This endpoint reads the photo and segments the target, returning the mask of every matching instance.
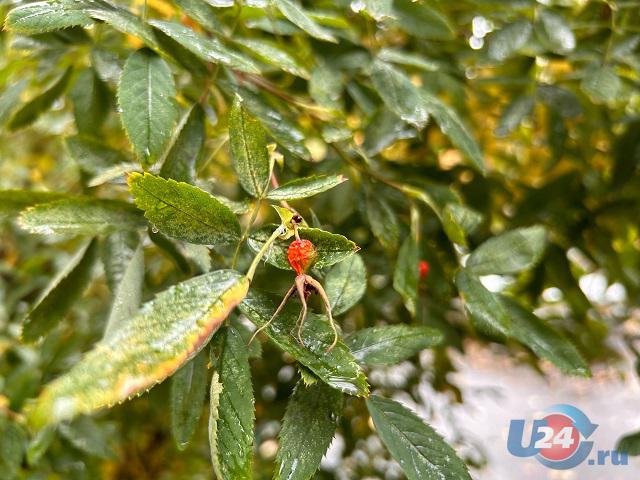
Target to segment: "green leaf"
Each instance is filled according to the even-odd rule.
[[[218,358],[212,357],[212,362],[216,368],[222,388],[217,402],[217,412],[215,416],[215,428],[210,423],[210,444],[212,459],[218,478],[248,480],[252,479],[252,463],[254,435],[254,399],[248,353],[245,341],[233,327],[226,327],[220,338],[220,353]],[[211,430],[216,432],[211,443]]]
[[[414,67],[426,71],[437,71],[441,68],[438,62],[424,58],[421,54],[410,53],[405,51],[393,48],[382,48],[378,53],[378,58],[383,61],[393,63]]]
[[[8,479],[17,478],[16,474],[21,470],[21,466],[25,453],[25,446],[28,439],[26,430],[21,426],[4,415],[0,416],[0,469]]]
[[[41,203],[45,203],[65,198],[67,194],[60,192],[37,191],[25,190],[0,190],[0,220],[13,217],[17,215],[27,207],[33,206]]]
[[[152,20],[148,23],[158,29],[188,50],[203,60],[228,66],[233,69],[251,73],[260,73],[260,70],[256,63],[250,58],[229,48],[216,39],[204,37],[200,35],[190,28],[175,22]]]
[[[454,449],[446,443],[438,433],[410,410],[395,401],[372,395],[366,401],[368,409],[378,434],[391,454],[398,462],[409,480],[472,480],[465,464],[457,455]]]
[[[206,351],[202,351],[187,363],[171,377],[171,429],[173,437],[179,450],[184,450],[195,432],[202,414],[207,388],[207,364],[208,360]]]
[[[313,70],[308,83],[308,87],[309,93],[315,102],[324,107],[331,109],[339,110],[344,107],[341,98],[342,92],[344,87],[341,73],[336,69],[331,67],[325,62],[320,62]]]
[[[333,36],[331,32],[318,24],[296,3],[290,0],[271,0],[282,14],[291,22],[314,38],[325,41],[337,43],[337,39]]]
[[[546,244],[546,232],[543,226],[535,226],[515,229],[491,238],[476,248],[467,261],[466,267],[476,275],[501,274],[513,274],[532,267],[542,258]]]
[[[333,265],[342,261],[349,257],[359,250],[359,247],[353,242],[341,235],[335,234],[314,228],[299,228],[298,230],[301,238],[310,240],[315,245],[318,255],[318,259],[315,264],[315,268],[322,268]],[[290,242],[289,240],[277,240],[270,249],[265,256],[265,261],[270,264],[278,268],[286,270],[292,270],[287,258],[287,252]],[[272,225],[261,228],[250,235],[247,243],[252,250],[257,253],[267,240],[277,226]]]
[[[23,211],[18,220],[19,225],[31,233],[50,235],[93,235],[104,234],[122,230],[133,230],[146,226],[140,212],[132,205],[123,201],[77,197],[38,204]]]
[[[539,24],[538,33],[543,43],[553,51],[561,54],[565,54],[573,50],[576,45],[576,39],[564,16],[549,9],[541,9],[538,16]]]
[[[380,60],[375,60],[371,68],[371,79],[376,90],[382,99],[386,106],[403,120],[420,129],[424,127],[428,121],[429,115],[419,89],[411,83],[408,77],[390,65]]]
[[[57,425],[49,425],[37,431],[28,446],[26,453],[26,457],[28,465],[33,466],[37,465],[40,460],[56,437],[57,429]]]
[[[501,337],[505,336],[509,333],[511,324],[509,316],[496,295],[486,289],[475,275],[465,269],[460,269],[456,275],[455,282],[464,303],[465,310],[476,328],[481,332],[487,335],[495,337]]]
[[[329,271],[325,278],[324,287],[331,304],[333,316],[337,316],[345,312],[358,303],[363,296],[367,285],[366,268],[361,257],[356,254],[339,263]]]
[[[271,170],[266,139],[266,133],[260,122],[245,109],[241,96],[236,96],[229,114],[229,138],[233,165],[239,180],[243,188],[254,197],[261,198],[264,194],[269,185]]]
[[[588,70],[587,71],[581,83],[581,89],[597,102],[609,102],[617,100],[622,86],[622,82],[611,67],[605,66]]]
[[[266,198],[277,201],[288,200],[293,200],[307,198],[313,196],[331,189],[347,180],[346,176],[340,175],[321,175],[295,179],[292,181],[288,182],[273,190],[269,191]]]
[[[531,36],[533,29],[531,23],[527,20],[519,20],[504,27],[490,36],[488,42],[488,54],[490,58],[498,62],[501,62],[511,57],[515,53],[527,44]]]
[[[178,113],[175,100],[176,93],[172,73],[165,61],[148,49],[143,49],[135,52],[128,58],[123,69],[118,88],[118,101],[121,111],[121,117],[123,125],[135,151],[140,160],[143,167],[151,166],[163,152],[167,142],[171,137],[173,127]]]
[[[103,339],[108,339],[124,328],[127,322],[134,317],[139,308],[142,298],[142,291],[144,280],[144,252],[141,241],[139,242],[133,254],[128,260],[122,272],[120,280],[114,292],[112,308],[105,329]],[[117,254],[125,259],[128,257],[128,252],[126,251],[118,251]]]
[[[160,171],[160,176],[167,178],[172,178],[179,182],[193,183],[196,176],[196,164],[202,150],[205,138],[205,121],[204,112],[199,104],[195,104],[184,117],[179,128],[179,132],[177,137],[167,154]]]
[[[109,90],[105,83],[101,80],[93,69],[84,69],[77,78],[69,95],[74,105],[74,113],[76,126],[80,134],[93,135],[97,135],[109,112],[111,100]]]
[[[113,295],[122,281],[133,257],[136,253],[140,240],[139,232],[131,231],[119,231],[111,234],[104,238],[102,243],[101,256],[107,282]]]
[[[589,367],[582,356],[573,344],[567,338],[546,322],[524,308],[514,300],[504,296],[499,296],[500,300],[511,319],[511,336],[531,349],[538,356],[548,360],[559,368],[562,372],[573,375],[586,376],[590,375]]]
[[[420,249],[412,233],[410,234],[403,243],[399,251],[393,277],[393,287],[402,297],[406,307],[414,317],[416,313],[416,306],[418,293]]]
[[[262,61],[270,65],[277,67],[282,70],[308,80],[310,76],[308,71],[301,62],[288,51],[283,48],[276,43],[263,39],[244,38],[240,39],[236,38],[234,42],[244,47]]]
[[[453,203],[448,203],[441,212],[441,219],[444,230],[450,240],[463,246],[467,246],[467,242],[466,237],[476,229],[482,221],[482,215],[478,212],[461,204]]]
[[[424,90],[421,90],[421,94],[426,111],[434,118],[442,132],[449,137],[451,141],[471,162],[471,166],[480,172],[485,172],[484,159],[482,151],[466,125],[462,121],[456,111],[451,107],[442,102],[440,99],[428,93]]]
[[[366,212],[368,221],[371,227],[371,231],[385,249],[392,251],[397,248],[399,241],[399,227],[396,213],[381,195],[372,194],[368,194],[366,201]]]
[[[20,98],[28,83],[26,79],[23,79],[16,82],[6,85],[6,87],[0,95],[0,125],[3,125],[8,120],[15,110],[20,104]]]
[[[9,130],[17,130],[27,126],[34,122],[41,114],[49,109],[58,98],[64,93],[71,78],[73,69],[69,67],[48,88],[25,104],[13,114],[8,124]]]
[[[452,40],[454,37],[454,31],[451,24],[444,14],[437,10],[430,4],[423,2],[417,2],[410,0],[393,0],[393,15],[397,20],[397,25],[402,29],[411,34],[421,38],[433,40]]]
[[[71,137],[66,138],[65,142],[70,155],[80,167],[84,171],[92,175],[100,175],[113,168],[118,165],[124,165],[128,164],[128,159],[118,150],[112,148],[94,138],[81,135],[76,135]]]
[[[324,382],[332,387],[351,395],[362,396],[367,396],[369,389],[365,375],[344,343],[340,340],[331,351],[326,352],[333,340],[333,332],[329,326],[327,318],[310,312],[303,325],[302,336],[305,346],[300,345],[298,341],[296,323],[301,308],[290,301],[270,326],[262,331],[279,347],[305,366]],[[270,319],[279,303],[274,298],[253,288],[239,308],[242,313],[260,328]]]
[[[46,386],[29,411],[28,418],[32,426],[39,428],[116,404],[141,393],[168,377],[198,353],[234,308],[247,295],[248,280],[233,270],[220,270],[196,277],[169,288],[144,305],[135,317],[107,341],[102,342],[89,352],[65,374],[54,380]]]
[[[90,18],[77,8],[70,2],[64,1],[39,1],[25,4],[12,9],[7,15],[5,21],[5,27],[9,30],[28,35],[45,33],[74,26],[86,26],[92,23]]]
[[[94,238],[88,245],[81,249],[62,271],[53,279],[34,307],[29,312],[22,326],[22,339],[27,342],[33,342],[45,335],[61,321],[68,313],[87,287],[91,279],[94,264],[97,258],[97,242]]]
[[[301,380],[296,386],[294,391],[289,400],[279,435],[279,448],[276,460],[277,468],[274,478],[278,480],[309,480],[316,471],[324,454],[328,448],[334,436],[338,419],[342,412],[343,404],[343,396],[340,392],[320,382],[306,387]]]
[[[398,140],[414,138],[418,135],[415,128],[403,122],[391,111],[383,105],[375,114],[368,125],[365,132],[365,141],[363,147],[368,155],[373,156],[378,154]]]
[[[197,244],[226,244],[238,241],[240,236],[240,227],[237,219],[231,210],[207,192],[189,184],[159,177],[149,174],[132,173],[129,177],[130,190],[138,207],[145,212],[145,216],[155,228],[174,238]]]
[[[433,347],[441,343],[444,337],[440,331],[426,326],[394,325],[368,328],[358,330],[347,338],[346,343],[359,364],[367,366],[394,365],[411,357],[424,349]]]
[[[223,31],[223,27],[217,17],[216,12],[210,5],[203,0],[175,0],[175,4],[179,6],[185,14],[189,16],[195,20],[206,29],[212,32],[217,32],[219,33]]]
[[[113,444],[116,426],[112,423],[98,423],[88,417],[81,417],[68,424],[64,423],[59,426],[59,431],[62,437],[77,449],[89,455],[105,459],[110,459],[114,460],[118,457]]]
[[[535,101],[533,96],[526,95],[515,98],[503,111],[498,124],[494,132],[497,137],[505,137],[518,128],[524,119],[530,115],[535,104]]]
[[[624,436],[619,440],[616,446],[616,450],[619,452],[626,453],[631,456],[636,456],[640,455],[640,431],[638,432],[632,433]]]

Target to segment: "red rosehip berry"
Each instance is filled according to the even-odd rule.
[[[430,267],[428,262],[424,260],[420,260],[418,265],[419,275],[420,280],[422,280],[426,278],[429,272]]]
[[[317,251],[314,245],[311,241],[304,239],[295,240],[289,245],[288,252],[288,261],[298,276],[304,273],[315,263],[317,257]]]

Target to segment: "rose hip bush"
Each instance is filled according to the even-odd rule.
[[[640,233],[638,229],[640,140],[638,55],[640,10],[635,1],[409,1],[185,0],[163,1],[51,0],[4,2],[0,71],[0,220],[0,470],[3,478],[200,478],[247,479],[371,478],[385,473],[376,462],[345,462],[334,469],[318,466],[337,432],[343,440],[343,457],[348,457],[362,441],[376,434],[384,446],[384,464],[410,479],[468,479],[474,458],[459,448],[459,438],[445,439],[399,399],[414,395],[419,369],[413,368],[400,386],[382,382],[370,373],[412,363],[430,371],[432,386],[462,401],[449,377],[452,351],[464,351],[469,342],[497,345],[533,368],[589,377],[591,364],[614,358],[606,339],[610,331],[623,331],[640,293]],[[578,279],[596,272],[625,294],[614,306],[586,295]],[[638,440],[633,434],[624,440],[632,451]]]

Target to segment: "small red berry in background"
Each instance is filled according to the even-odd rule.
[[[288,246],[288,260],[291,266],[298,275],[306,273],[316,260],[317,256],[317,252],[315,246],[311,241],[304,239],[295,240]]]
[[[419,279],[421,280],[425,279],[428,275],[430,266],[429,267],[429,263],[425,260],[421,260],[418,267],[419,271]]]

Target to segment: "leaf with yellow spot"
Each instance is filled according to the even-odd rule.
[[[70,419],[80,414],[87,414],[106,406],[110,406],[142,393],[171,375],[201,350],[233,309],[247,294],[249,283],[246,277],[232,270],[220,270],[196,277],[176,285],[157,295],[155,299],[145,304],[137,314],[118,331],[99,344],[92,350],[66,374],[47,385],[28,412],[29,422],[35,428]]]

